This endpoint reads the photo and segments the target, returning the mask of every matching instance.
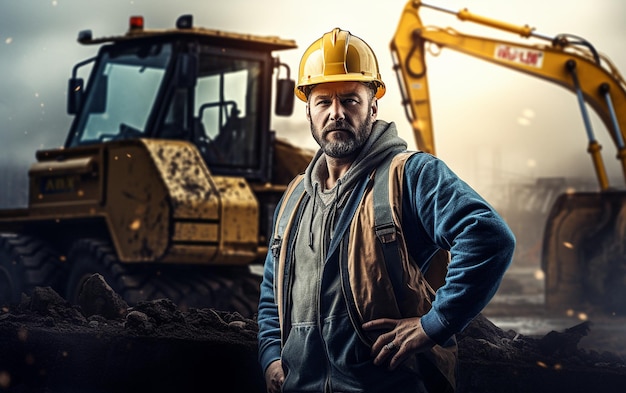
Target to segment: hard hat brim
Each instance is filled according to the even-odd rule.
[[[342,74],[338,75],[323,75],[307,78],[306,81],[301,81],[294,90],[296,97],[305,102],[307,102],[307,97],[304,91],[305,87],[324,83],[339,82],[361,82],[365,83],[372,82],[377,85],[377,90],[375,93],[375,97],[379,99],[384,96],[386,89],[384,84],[379,77],[368,76],[360,74]]]

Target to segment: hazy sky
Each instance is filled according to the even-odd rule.
[[[0,163],[10,160],[26,164],[33,160],[35,149],[62,146],[71,119],[65,112],[66,86],[73,64],[94,55],[98,47],[78,45],[75,38],[80,30],[91,29],[96,37],[125,33],[130,15],[144,15],[147,28],[170,28],[180,14],[193,13],[195,25],[236,32],[278,36],[296,40],[299,49],[278,53],[281,60],[289,64],[295,78],[301,53],[313,41],[332,28],[341,27],[366,40],[376,51],[388,93],[380,102],[380,118],[397,122],[404,137],[414,146],[410,127],[405,119],[388,47],[404,5],[404,0],[355,1],[235,0],[220,1],[192,0],[0,0]],[[587,142],[575,96],[559,87],[452,52],[444,50],[440,56],[428,58],[429,76],[437,151],[456,172],[474,184],[506,178],[523,179],[535,176],[594,176],[586,148]],[[430,2],[456,11],[466,7],[472,12],[519,25],[528,24],[544,35],[570,33],[584,37],[612,59],[622,71],[626,73],[626,52],[623,47],[626,36],[626,2],[622,0],[507,0],[431,0]],[[295,114],[289,120],[277,119],[272,125],[282,136],[291,137],[301,144],[313,147],[304,118],[303,104],[297,102]],[[452,26],[461,31],[494,36],[492,32],[459,21],[450,15],[424,10],[421,15],[425,24]],[[604,146],[604,157],[611,174],[621,179],[613,147],[602,125],[593,116],[596,136]],[[511,35],[507,39],[515,41],[518,37]]]

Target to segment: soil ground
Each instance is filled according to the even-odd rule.
[[[0,315],[0,392],[206,392],[215,391],[252,393],[266,391],[257,360],[256,337],[257,323],[238,314],[210,309],[195,309],[181,310],[169,300],[164,299],[141,303],[129,308],[100,277],[94,276],[79,305],[70,305],[50,288],[37,288],[30,298],[25,296],[20,304],[2,308]],[[583,348],[580,344],[594,331],[594,325],[587,320],[558,331],[549,331],[544,335],[525,335],[511,329],[503,330],[484,315],[480,315],[459,337],[459,392],[622,392],[626,383],[626,365],[620,353]]]

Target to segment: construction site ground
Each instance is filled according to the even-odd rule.
[[[266,392],[262,375],[257,362],[256,321],[237,314],[211,309],[181,309],[165,298],[127,308],[100,277],[94,276],[88,293],[82,297],[80,306],[69,304],[50,288],[39,288],[18,305],[3,308],[0,312],[0,392],[6,392],[244,392]],[[619,316],[582,315],[564,310],[563,314],[545,312],[542,303],[542,285],[530,267],[512,267],[495,298],[480,316],[458,337],[459,355],[458,392],[623,392],[626,385],[626,320]]]

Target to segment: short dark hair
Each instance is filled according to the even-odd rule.
[[[376,93],[378,90],[378,85],[377,83],[373,81],[368,81],[370,82],[364,82],[364,85],[369,88],[370,93],[369,98],[370,100],[375,97]]]
[[[302,86],[301,89],[304,94],[308,101],[308,99],[313,88],[317,86],[317,84],[314,84],[310,85]]]

